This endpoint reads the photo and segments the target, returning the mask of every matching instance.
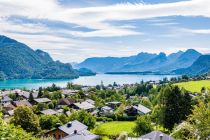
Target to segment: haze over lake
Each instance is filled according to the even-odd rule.
[[[142,81],[147,81],[154,80],[152,81],[161,80],[166,77],[168,78],[175,77],[177,76],[175,75],[126,75],[118,75],[102,74],[98,74],[95,76],[86,76],[80,77],[77,79],[58,79],[60,80],[54,79],[24,79],[10,80],[0,81],[0,89],[22,88],[33,89],[38,89],[40,86],[45,87],[52,85],[54,83],[59,86],[61,87],[65,87],[68,81],[76,84],[92,86],[100,84],[102,80],[104,85],[113,84],[113,82],[116,82],[118,84],[127,84],[138,83]]]

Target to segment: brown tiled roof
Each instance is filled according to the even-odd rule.
[[[75,100],[70,98],[62,98],[64,99],[60,99],[58,103],[58,105],[70,105],[75,103]]]

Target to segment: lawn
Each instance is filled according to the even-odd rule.
[[[93,130],[91,131],[95,133],[95,134],[109,136],[114,136],[118,135],[123,132],[127,132],[128,134],[132,134],[133,132],[133,130],[135,126],[135,122],[123,121],[124,122],[117,121],[113,121],[115,122],[109,122],[103,123],[98,126]]]
[[[179,85],[177,86],[182,87],[187,90],[191,92],[199,92],[200,93],[201,92],[201,88],[204,87],[209,88],[210,90],[210,80],[203,80],[199,81],[195,81],[185,82],[178,83],[175,85]]]

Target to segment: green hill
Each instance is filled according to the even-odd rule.
[[[196,92],[200,93],[203,86],[204,87],[208,89],[210,89],[210,80],[200,80],[202,81],[197,81],[183,82],[176,84],[177,85],[180,87],[185,89],[191,92]]]
[[[12,39],[5,36],[0,36],[0,79],[23,79],[27,78],[46,79],[58,79],[65,78],[63,79],[72,78],[77,78],[79,75],[77,71],[73,69],[71,65],[69,64],[65,64],[58,61],[53,61],[49,54],[41,50],[37,50],[35,51],[24,44]]]

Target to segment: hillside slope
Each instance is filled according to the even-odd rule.
[[[79,76],[77,72],[72,68],[70,64],[65,64],[58,61],[53,61],[49,54],[41,50],[37,50],[35,51],[30,48],[26,45],[15,40],[7,37],[5,36],[0,36],[0,79],[13,79],[34,78],[54,79],[63,78],[76,78]]]

